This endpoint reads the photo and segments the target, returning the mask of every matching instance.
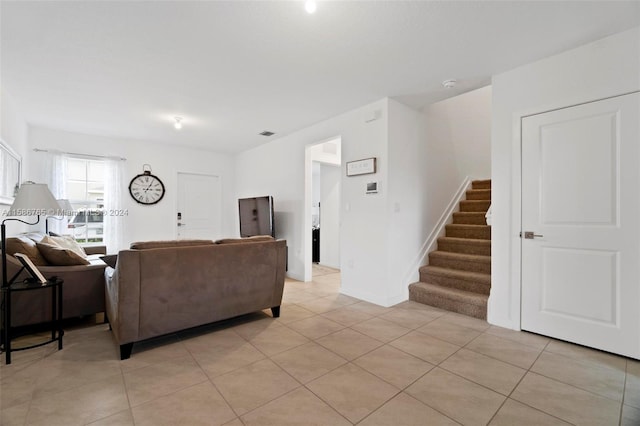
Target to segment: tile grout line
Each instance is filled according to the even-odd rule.
[[[623,383],[623,387],[622,389],[623,391],[619,416],[619,420],[618,422],[619,426],[622,426],[623,415],[624,411],[624,405],[626,394],[626,387],[628,375],[629,361],[625,359],[625,373]]]
[[[501,408],[507,400],[512,400],[522,404],[530,408],[550,416],[559,420],[566,423],[574,425],[574,423],[547,412],[538,408],[532,406],[522,401],[510,397],[513,396],[512,395],[527,375],[529,373],[538,374],[530,370],[537,361],[545,350],[549,344],[550,340],[540,352],[529,368],[527,368],[525,373],[522,377],[514,387],[507,397]],[[495,417],[499,410],[498,409],[490,421]]]
[[[222,398],[225,403],[232,411],[237,418],[244,424],[240,418],[240,417],[236,411],[230,403],[225,396],[214,382],[212,377],[210,377],[199,362],[192,353],[190,349],[185,346],[186,351],[187,350],[194,360],[207,379],[207,380],[214,388]],[[244,339],[241,335],[240,337]],[[233,332],[236,334],[238,333]],[[236,370],[231,370],[234,371]]]

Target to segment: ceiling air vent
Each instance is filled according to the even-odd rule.
[[[266,131],[266,130],[264,131],[258,134],[260,134],[260,135],[268,137],[274,135],[275,133],[270,131]]]

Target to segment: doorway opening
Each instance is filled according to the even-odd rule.
[[[338,273],[340,269],[340,215],[341,193],[341,139],[337,137],[330,140],[318,143],[307,147],[306,154],[305,216],[303,233],[305,244],[305,281],[309,281],[315,276],[325,275]]]

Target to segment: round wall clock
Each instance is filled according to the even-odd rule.
[[[141,204],[148,205],[156,204],[163,198],[165,191],[164,185],[160,179],[151,173],[151,168],[147,163],[143,167],[143,173],[135,176],[131,181],[129,185],[129,190],[130,194],[135,201]],[[144,169],[146,165],[149,169]]]

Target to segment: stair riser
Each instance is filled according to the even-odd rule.
[[[466,260],[450,259],[437,256],[429,255],[429,266],[437,266],[446,268],[459,270],[472,272],[476,272],[490,274],[491,272],[491,262],[478,262]]]
[[[467,224],[482,225],[486,225],[485,213],[478,212],[472,215],[456,213],[453,214],[453,224]]]
[[[439,239],[438,242],[438,251],[444,251],[465,254],[469,254],[491,256],[491,248],[490,244],[483,245],[473,244],[467,244],[457,243],[446,241]]]
[[[472,239],[476,239],[491,240],[491,227],[487,226],[476,228],[468,229],[470,228],[461,228],[453,226],[447,225],[446,228],[446,236],[451,237]]]
[[[464,200],[460,202],[460,212],[481,212],[486,213],[490,205],[491,201],[482,201],[474,200],[468,201]]]
[[[485,181],[473,181],[472,184],[472,189],[491,189],[491,181],[489,180]]]
[[[481,319],[486,319],[486,304],[482,306],[470,304],[433,294],[427,291],[423,291],[410,287],[409,292],[409,300],[446,310]]]
[[[443,286],[476,293],[488,295],[490,290],[490,283],[462,280],[454,277],[438,275],[432,273],[428,271],[420,270],[420,281],[432,284],[435,284]]]
[[[490,201],[491,199],[491,191],[490,189],[486,190],[479,190],[475,190],[467,191],[466,194],[466,200],[483,200]]]

